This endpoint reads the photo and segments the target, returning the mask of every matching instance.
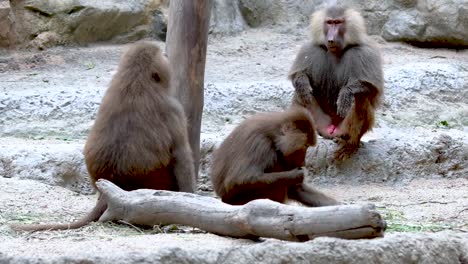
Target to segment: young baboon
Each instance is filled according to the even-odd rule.
[[[364,20],[358,12],[347,8],[335,6],[316,12],[312,15],[310,26],[313,40],[302,46],[290,71],[289,76],[295,89],[293,104],[305,106],[312,113],[318,133],[325,138],[335,138],[340,143],[334,155],[336,159],[344,159],[356,151],[360,144],[360,138],[374,125],[374,109],[379,106],[383,90],[383,73],[380,53],[366,33]]]
[[[215,192],[220,196],[223,202],[235,205],[242,205],[252,200],[265,198],[284,203],[288,197],[309,206],[337,205],[337,201],[303,183],[304,173],[301,168],[304,164],[307,147],[315,145],[316,138],[311,115],[305,108],[296,106],[289,109],[284,112],[275,112],[258,114],[244,121],[230,134],[213,154],[213,160],[211,177]]]
[[[107,179],[127,191],[143,188],[189,192],[195,192],[196,184],[192,157],[187,134],[186,120],[182,106],[172,95],[170,80],[169,64],[163,55],[159,47],[148,42],[140,42],[131,46],[122,59],[117,72],[102,100],[94,125],[91,130],[84,149],[85,162],[93,184],[99,179]],[[67,229],[78,228],[92,221],[96,221],[100,217],[107,207],[106,203],[100,196],[94,209],[85,217],[79,221],[67,224],[21,225],[14,225],[14,229],[31,231]]]

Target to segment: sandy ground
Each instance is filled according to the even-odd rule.
[[[188,228],[158,228],[143,230],[129,226],[112,224],[93,224],[79,230],[35,233],[13,233],[5,224],[13,222],[66,221],[78,218],[94,205],[95,195],[84,195],[86,186],[65,188],[40,182],[61,182],[48,180],[57,174],[49,174],[48,168],[33,167],[52,152],[66,160],[79,152],[85,139],[101,97],[115,69],[124,45],[93,45],[88,47],[72,48],[60,47],[40,52],[14,52],[0,51],[0,143],[3,168],[0,180],[0,253],[10,247],[15,249],[11,254],[20,254],[37,250],[42,246],[62,252],[79,240],[82,247],[107,240],[117,243],[131,243],[142,246],[169,238],[182,243],[186,240],[210,244],[202,248],[237,245],[253,242],[237,241],[206,234],[201,231]],[[276,29],[248,30],[233,37],[210,36],[206,73],[205,111],[202,132],[203,141],[218,142],[242,119],[256,111],[277,110],[285,107],[291,94],[286,76],[293,59],[303,40],[304,30],[283,31]],[[359,181],[320,181],[319,188],[348,203],[374,202],[389,223],[389,232],[433,232],[443,230],[453,230],[461,234],[468,232],[468,175],[445,177],[434,174],[419,179],[416,174],[404,175],[394,181],[381,184],[364,179]],[[466,89],[443,95],[448,97],[432,101],[433,105],[415,104],[410,107],[404,105],[398,111],[399,104],[393,100],[400,97],[387,98],[383,113],[379,113],[378,129],[367,136],[366,141],[384,138],[388,131],[399,131],[407,140],[424,141],[423,134],[408,132],[415,126],[421,130],[448,134],[458,139],[466,147],[468,135],[466,116],[468,108],[466,98],[452,102],[453,94],[468,95]],[[453,82],[465,82],[467,78],[468,55],[466,51],[417,49],[406,45],[382,43],[386,71],[413,63],[434,63],[434,67],[466,67]],[[401,114],[425,107],[448,113],[444,117],[453,126],[448,129],[435,126],[432,121],[426,124],[419,122],[434,114],[417,114],[407,122],[401,122]],[[8,174],[7,166],[20,164],[25,167],[20,176]],[[245,94],[244,98],[230,98],[236,94]],[[58,160],[47,165],[58,166],[62,163]],[[81,168],[77,173],[82,177],[87,177]],[[228,102],[217,98],[229,98]],[[90,254],[99,250],[91,249]],[[464,83],[459,87],[467,88]]]

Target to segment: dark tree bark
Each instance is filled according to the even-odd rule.
[[[200,140],[201,124],[204,100],[204,76],[209,23],[212,5],[212,0],[170,0],[170,7],[168,29],[168,33],[166,43],[168,57],[171,63],[172,76],[171,81],[175,88],[177,97],[183,105],[188,121],[188,135],[194,158],[196,176],[198,176],[198,172],[200,156]]]

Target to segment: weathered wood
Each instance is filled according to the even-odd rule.
[[[107,180],[99,180],[96,184],[108,202],[108,207],[99,221],[111,221],[122,220],[130,223],[151,226],[161,224],[180,224],[195,227],[217,234],[234,237],[268,237],[291,241],[303,241],[322,236],[328,236],[351,239],[379,237],[383,236],[386,225],[384,221],[373,205],[345,205],[313,208],[281,204],[270,200],[254,200],[242,206],[234,206],[226,204],[217,199],[188,193],[164,191],[157,191],[145,189],[128,192],[121,189]]]
[[[170,0],[170,6],[168,28],[166,43],[168,57],[171,64],[172,76],[171,81],[175,88],[177,97],[183,105],[188,121],[188,132],[190,144],[193,152],[195,167],[195,172],[198,177],[198,171],[200,155],[200,136],[201,124],[204,100],[204,78],[208,32],[212,4],[212,0]]]

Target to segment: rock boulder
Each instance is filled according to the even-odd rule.
[[[361,11],[367,22],[368,34],[379,35],[389,41],[403,41],[422,46],[437,47],[454,47],[459,48],[468,47],[468,0],[431,0],[423,1],[407,0],[365,1],[355,0],[337,0],[338,3],[353,7]],[[265,1],[249,0],[239,0],[240,9],[248,25],[252,27],[267,25],[281,24],[282,26],[307,25],[309,15],[314,11],[327,5],[328,1],[280,0]]]
[[[40,48],[44,45],[49,46],[60,44],[65,44],[76,43],[80,44],[110,40],[117,36],[125,35],[131,32],[135,32],[142,35],[150,31],[149,22],[152,17],[151,11],[158,8],[160,1],[156,0],[120,1],[114,1],[106,0],[102,1],[80,0],[47,0],[43,1],[33,0],[11,0],[11,6],[16,24],[16,29],[20,43],[26,43]],[[146,25],[145,29],[137,28],[142,25]],[[132,33],[127,37],[132,39]]]
[[[15,37],[13,27],[13,18],[10,11],[10,5],[8,1],[0,0],[0,47],[8,47],[13,45],[15,40]]]

